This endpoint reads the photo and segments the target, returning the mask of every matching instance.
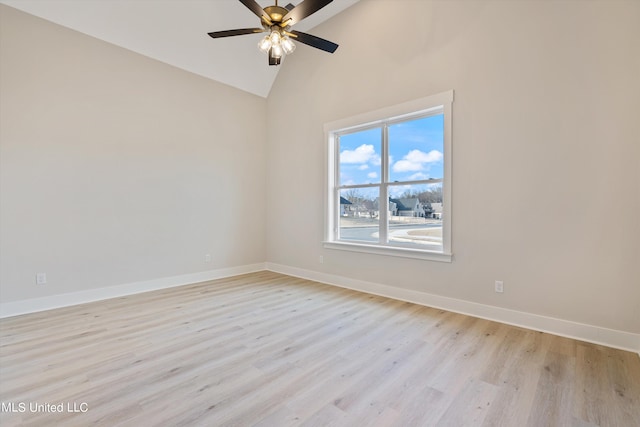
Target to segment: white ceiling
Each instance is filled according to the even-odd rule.
[[[278,67],[268,66],[267,56],[258,50],[257,45],[262,36],[255,34],[218,39],[209,38],[207,32],[232,29],[260,27],[259,18],[237,0],[0,0],[0,2],[28,13],[177,67],[264,97],[268,95],[280,67],[286,66],[286,60]],[[305,32],[354,4],[360,0],[335,0],[319,11],[295,25],[295,29]],[[280,0],[279,5],[299,4],[302,0]],[[274,0],[255,0],[263,7],[275,4]],[[297,43],[298,47],[304,49],[314,49],[308,46]],[[331,55],[318,49],[317,55]],[[330,40],[339,44],[340,40]]]

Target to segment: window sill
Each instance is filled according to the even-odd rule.
[[[423,250],[415,249],[373,245],[358,243],[345,242],[325,241],[323,244],[324,248],[330,249],[343,250],[355,252],[399,257],[441,262],[452,262],[452,254],[448,253],[432,252]]]

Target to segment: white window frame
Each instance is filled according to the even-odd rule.
[[[454,98],[454,90],[444,92],[385,108],[324,124],[325,139],[328,148],[325,152],[326,176],[325,183],[325,239],[323,243],[324,248],[435,261],[452,262],[451,221],[451,180],[452,158],[452,106]],[[434,113],[435,110],[444,114],[444,163],[442,184],[443,198],[443,248],[443,252],[411,247],[404,247],[388,244],[382,244],[337,240],[339,221],[339,198],[336,194],[339,183],[338,179],[339,165],[337,141],[339,134],[383,125],[393,122],[409,120]],[[385,147],[382,154],[384,158],[383,165],[389,162]],[[382,215],[385,210],[381,208],[381,222],[386,220],[386,215]],[[380,232],[384,231],[381,227]]]

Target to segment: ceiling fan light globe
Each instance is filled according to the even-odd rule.
[[[275,45],[279,45],[281,41],[281,37],[280,33],[277,30],[273,30],[275,31],[272,31],[269,37],[272,44]]]
[[[261,40],[258,44],[259,49],[263,52],[266,53],[268,52],[272,45],[272,43],[269,37],[267,36]]]
[[[295,50],[296,46],[293,42],[289,37],[284,37],[282,40],[281,45],[284,52],[287,55],[291,53]]]
[[[281,45],[279,44],[273,44],[271,50],[271,55],[275,58],[280,58],[282,57],[284,53]]]

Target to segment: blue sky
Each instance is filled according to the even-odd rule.
[[[390,181],[401,181],[418,180],[443,177],[443,115],[437,115],[404,122],[389,126],[389,166]],[[340,136],[340,185],[379,183],[381,172],[381,128],[377,128],[344,135]]]

